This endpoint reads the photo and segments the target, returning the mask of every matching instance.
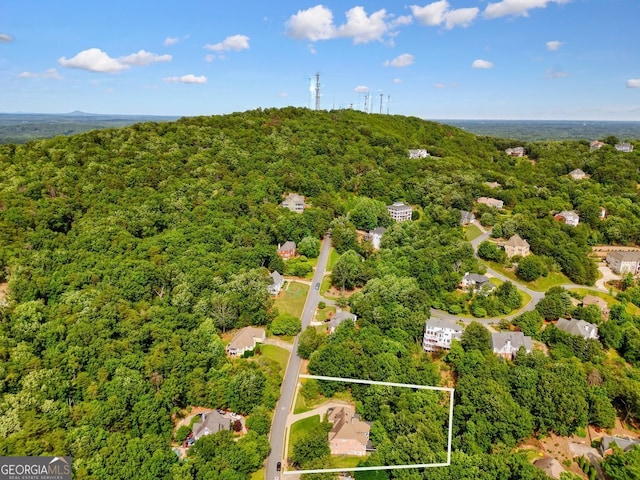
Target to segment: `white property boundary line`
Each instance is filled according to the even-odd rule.
[[[300,374],[298,378],[303,378],[350,383],[356,383],[372,385],[377,385],[441,391],[449,392],[450,396],[449,401],[449,415],[448,436],[447,459],[447,463],[414,464],[408,465],[386,466],[359,467],[305,470],[300,470],[284,471],[282,475],[294,475],[324,473],[336,473],[350,471],[361,471],[386,470],[416,468],[443,467],[451,464],[452,425],[453,421],[454,388],[407,384],[388,382],[372,381],[357,379],[334,377]]]

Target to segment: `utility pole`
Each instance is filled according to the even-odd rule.
[[[382,114],[383,112],[383,93],[380,93],[379,96],[380,96],[380,100],[379,113]]]
[[[315,98],[315,110],[320,110],[320,74],[316,72],[316,77]]]
[[[368,113],[368,105],[369,93],[367,92],[364,97],[364,109],[365,113]]]
[[[387,97],[387,115],[389,115],[390,98],[390,93]]]

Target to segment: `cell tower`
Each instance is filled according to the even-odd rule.
[[[369,93],[367,92],[364,97],[364,112],[367,113],[368,113],[368,107]]]
[[[391,94],[387,95],[387,115],[389,115],[390,101],[390,95]]]
[[[380,100],[379,113],[382,114],[383,112],[383,93],[380,93],[379,96],[380,96]]]
[[[316,72],[316,76],[315,97],[315,110],[320,110],[320,74]]]

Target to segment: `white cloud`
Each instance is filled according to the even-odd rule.
[[[437,83],[432,86],[437,89],[441,89],[445,88],[445,85],[442,83]]]
[[[164,40],[163,45],[165,47],[174,45],[178,43],[179,43],[180,39],[176,37],[168,37]]]
[[[384,35],[397,26],[411,23],[411,16],[402,16],[392,19],[385,9],[378,10],[369,15],[362,6],[357,6],[350,9],[345,13],[346,23],[336,27],[333,20],[333,12],[327,7],[323,5],[318,5],[305,10],[299,10],[296,14],[291,16],[286,23],[286,32],[290,37],[300,40],[305,39],[313,42],[338,38],[352,38],[354,44],[365,43],[382,40]]]
[[[404,53],[391,60],[388,60],[384,62],[383,66],[387,67],[391,66],[400,68],[401,67],[411,66],[414,62],[414,56],[408,53]]]
[[[200,76],[196,76],[192,74],[188,74],[178,77],[179,76],[168,77],[164,77],[164,81],[168,83],[175,83],[196,84],[203,84],[207,83],[207,79],[204,75]]]
[[[11,35],[3,33],[0,33],[0,43],[10,43],[14,41],[14,37],[11,36]]]
[[[365,86],[358,86],[353,90],[357,93],[365,93],[369,92],[369,87]]]
[[[68,59],[62,56],[57,62],[62,66],[70,68],[76,68],[93,72],[106,73],[113,73],[128,69],[130,67],[122,63],[118,60],[110,57],[107,53],[97,48],[93,48],[79,52],[75,57]]]
[[[353,38],[354,44],[372,42],[370,41],[380,40],[388,29],[388,26],[385,21],[387,14],[385,8],[368,15],[362,6],[356,6],[346,12],[347,23],[341,26],[337,30],[337,36]]]
[[[464,27],[468,27],[472,22],[478,15],[480,10],[476,7],[471,8],[464,8],[448,11],[445,15],[445,29],[451,29],[457,26]]]
[[[547,50],[551,51],[555,51],[559,49],[560,47],[564,42],[563,42],[555,40],[554,41],[550,41],[546,42],[546,46]]]
[[[489,3],[484,12],[484,16],[488,18],[496,18],[506,16],[528,16],[529,10],[537,8],[546,8],[547,4],[553,3],[562,4],[567,3],[572,0],[502,0],[495,3]]]
[[[640,88],[640,78],[636,79],[631,79],[627,80],[626,84],[627,88]]]
[[[286,98],[288,97],[288,93],[286,92],[279,92],[277,95],[278,98]]]
[[[447,0],[440,0],[422,7],[415,5],[411,5],[410,8],[413,14],[421,24],[429,26],[436,26],[442,24],[445,19],[445,14],[449,7]]]
[[[216,58],[216,56],[212,54],[207,54],[205,57],[205,61],[210,63],[214,61]]]
[[[217,52],[234,51],[240,51],[245,50],[250,48],[249,43],[250,38],[245,35],[238,35],[227,36],[223,41],[215,44],[209,44],[205,45],[206,49]]]
[[[570,75],[566,72],[558,68],[548,68],[546,71],[546,77],[550,79],[555,79],[568,77],[566,76]]]
[[[63,78],[59,74],[55,68],[51,68],[41,73],[34,72],[30,72],[26,71],[18,75],[18,78],[35,78],[50,79],[54,79],[58,80]]]
[[[403,82],[402,79],[398,78],[395,78],[393,81],[394,84],[401,84]]]
[[[136,53],[131,54],[127,56],[121,57],[119,60],[122,64],[127,65],[146,66],[153,63],[172,61],[172,56],[167,54],[163,55],[158,55],[148,52],[144,50],[141,50]]]
[[[286,24],[288,35],[298,40],[305,39],[313,41],[324,40],[333,38],[335,34],[335,28],[333,24],[333,14],[331,10],[323,5],[318,5],[305,10],[299,10],[297,14],[291,16]]]
[[[451,9],[447,0],[440,0],[424,6],[413,5],[409,6],[413,14],[422,25],[431,26],[438,26],[444,24],[446,29],[451,29],[457,26],[464,27],[468,27],[479,14],[480,10],[476,7],[455,9]]]
[[[477,69],[489,69],[493,68],[494,64],[491,62],[486,60],[480,59],[476,59],[472,64],[472,68]]]

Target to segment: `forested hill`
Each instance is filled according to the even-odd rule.
[[[241,480],[259,468],[268,448],[268,421],[279,391],[279,365],[266,359],[233,362],[225,357],[221,333],[245,325],[269,325],[277,313],[266,289],[269,271],[290,269],[276,253],[278,244],[323,236],[330,228],[335,248],[344,256],[343,285],[365,287],[351,299],[371,352],[353,359],[381,358],[371,379],[415,383],[436,375],[418,346],[430,306],[454,311],[465,300],[453,293],[465,272],[482,270],[459,225],[461,210],[475,210],[482,223],[506,237],[518,232],[551,270],[562,270],[573,282],[591,284],[597,274],[588,252],[597,243],[637,244],[640,227],[639,182],[640,142],[632,153],[617,152],[610,144],[590,153],[588,142],[526,143],[527,158],[513,158],[503,151],[518,143],[474,136],[457,128],[413,118],[346,111],[319,112],[287,108],[137,125],[0,147],[0,293],[0,348],[0,455],[73,454],[75,478],[218,478]],[[179,465],[169,446],[172,433],[171,416],[189,406],[228,408],[256,419],[249,434],[236,443],[226,437],[195,451],[195,461]],[[461,422],[455,442],[465,455],[489,454],[492,440],[479,428],[471,433]],[[414,206],[415,221],[392,225],[384,205],[401,200]],[[379,253],[357,239],[356,228],[367,231],[382,224],[389,226]],[[309,208],[299,215],[278,205],[290,191],[305,195]],[[581,224],[574,228],[553,221],[552,212],[575,210],[581,214]],[[482,195],[504,200],[505,210],[501,213],[473,202]],[[531,433],[531,428],[502,434],[507,447]],[[483,299],[485,310],[502,308],[506,295]],[[407,149],[427,149],[431,156],[410,160]],[[591,177],[579,182],[566,175],[579,167]],[[606,219],[600,220],[600,207],[606,207]],[[496,189],[484,182],[499,182]]]

